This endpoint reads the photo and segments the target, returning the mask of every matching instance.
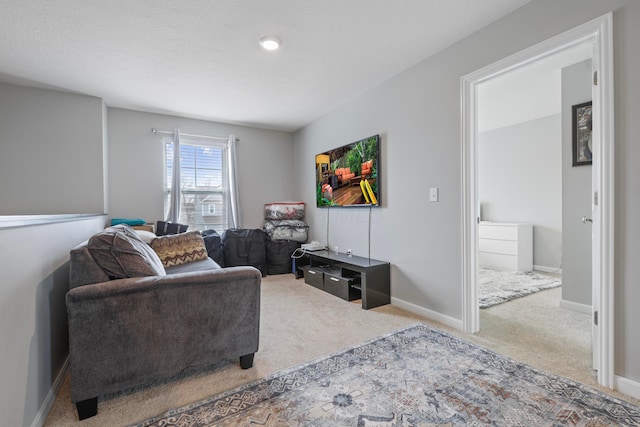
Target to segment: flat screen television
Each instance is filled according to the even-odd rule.
[[[319,154],[315,155],[316,175],[316,198],[318,207],[374,206],[380,206],[380,135],[374,135]]]

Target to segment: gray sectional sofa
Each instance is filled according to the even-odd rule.
[[[188,252],[192,248],[173,250],[169,244],[167,259],[174,260],[164,265],[151,245],[145,242],[128,226],[110,227],[72,250],[70,254],[70,289],[66,297],[69,325],[72,399],[76,404],[80,420],[97,414],[98,397],[175,376],[187,370],[239,358],[241,369],[252,367],[254,354],[258,349],[259,333],[261,272],[252,266],[221,268],[211,259],[201,253],[201,248]],[[190,236],[198,246],[197,236]],[[171,243],[167,240],[158,240],[162,244]]]

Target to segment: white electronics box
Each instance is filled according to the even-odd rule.
[[[321,243],[317,241],[313,241],[307,244],[303,244],[302,243],[301,248],[306,251],[317,251],[324,250],[326,249],[326,245]]]

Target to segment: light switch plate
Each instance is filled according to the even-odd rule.
[[[439,198],[439,191],[437,187],[433,187],[431,188],[430,189],[430,202],[438,202]]]

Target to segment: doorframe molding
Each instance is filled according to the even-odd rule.
[[[478,191],[477,138],[477,85],[492,78],[583,42],[591,40],[594,44],[593,69],[598,71],[598,85],[593,88],[594,96],[593,104],[594,130],[597,135],[593,147],[594,169],[593,189],[598,192],[599,203],[595,206],[592,199],[593,221],[593,240],[596,244],[593,252],[594,310],[599,312],[599,338],[595,344],[598,384],[610,388],[614,387],[614,208],[614,141],[613,31],[612,26],[612,12],[604,15],[464,76],[461,79],[461,139],[462,143],[461,158],[462,180],[462,278],[463,282],[462,303],[462,323],[464,332],[472,334],[478,332],[480,327],[479,310],[477,299],[478,287],[477,248]]]

